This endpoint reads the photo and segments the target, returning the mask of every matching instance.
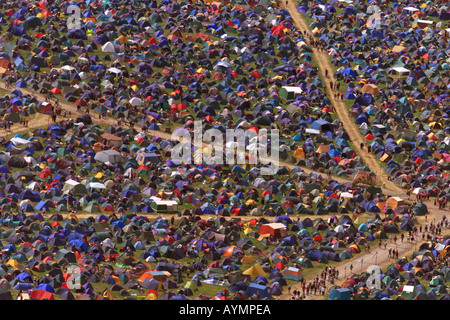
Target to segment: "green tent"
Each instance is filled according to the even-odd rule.
[[[402,290],[401,295],[404,299],[405,300],[413,300],[415,297],[417,293],[415,286],[407,285],[405,285]]]
[[[195,292],[197,289],[197,283],[194,281],[187,281],[184,287],[184,288],[188,288],[189,289],[193,292]]]
[[[425,215],[428,211],[427,206],[423,203],[418,203],[414,206],[413,211],[416,216],[420,216]]]

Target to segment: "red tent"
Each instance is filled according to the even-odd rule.
[[[43,290],[33,290],[31,293],[30,298],[36,300],[55,300],[53,294],[53,293]]]
[[[285,266],[282,262],[277,262],[275,265],[275,266],[278,270],[282,270],[286,267]]]
[[[313,238],[314,241],[322,241],[322,236],[320,234],[316,234]]]

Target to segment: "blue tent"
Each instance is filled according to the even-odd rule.
[[[321,253],[318,249],[314,249],[307,253],[307,257],[312,261],[319,261],[321,257]]]
[[[279,242],[283,244],[283,245],[290,246],[297,246],[298,244],[298,243],[295,237],[291,235],[280,239],[279,238]]]
[[[321,119],[318,119],[311,123],[310,128],[311,129],[319,130],[323,132],[327,132],[328,131],[333,132],[333,125],[329,122],[325,120]]]
[[[247,288],[246,292],[248,296],[253,296],[254,294],[258,294],[260,299],[269,298],[272,296],[270,287],[264,285],[254,284],[256,283],[251,283]]]
[[[373,96],[369,93],[365,93],[361,95],[360,95],[355,99],[355,103],[357,103],[364,106],[367,106],[371,104],[374,104],[374,100]]]
[[[380,212],[380,210],[377,205],[373,202],[371,201],[367,201],[363,206],[365,210],[365,211],[370,212]]]
[[[28,281],[32,282],[33,280],[31,276],[27,273],[26,272],[22,272],[18,274],[15,276],[15,280],[16,279],[23,282]]]
[[[356,118],[355,122],[356,124],[361,125],[362,123],[366,123],[369,124],[368,117],[365,113],[360,113],[362,114],[359,114]]]
[[[26,189],[27,190],[24,190],[20,193],[18,198],[21,200],[26,200],[26,199],[30,200],[34,202],[38,202],[41,201],[39,192]]]
[[[48,292],[55,293],[55,292],[54,288],[50,285],[46,283],[40,283],[37,287],[36,289],[39,290],[43,290]]]
[[[25,291],[34,288],[32,284],[32,283],[17,282],[13,287],[14,290],[20,290]]]
[[[78,248],[79,248],[85,252],[88,250],[88,247],[85,242],[84,242],[80,239],[76,239],[69,242],[68,246],[72,246],[73,245]]]
[[[26,88],[27,86],[26,82],[20,80],[20,82],[19,80],[16,84],[16,87],[21,88]]]
[[[34,208],[36,209],[34,210],[41,211],[45,209],[47,213],[49,211],[49,207],[47,201],[43,200],[41,200]]]
[[[342,75],[345,77],[356,77],[356,74],[354,70],[350,68],[347,68],[342,71]]]

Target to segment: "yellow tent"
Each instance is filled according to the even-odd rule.
[[[266,277],[266,272],[264,271],[259,263],[257,263],[248,269],[243,272],[244,275],[250,275],[252,278],[255,277],[261,276]]]
[[[117,40],[121,43],[127,43],[128,41],[128,39],[124,36],[122,35],[118,37]]]
[[[15,267],[20,263],[15,259],[9,259],[6,264],[7,265],[9,265],[13,267]]]
[[[104,174],[103,172],[98,172],[94,177],[98,179],[99,179],[103,178]]]
[[[110,300],[114,300],[114,297],[110,289],[108,289],[108,288],[104,290],[103,293],[103,297],[105,297],[109,299]]]
[[[156,300],[157,297],[155,293],[151,292],[149,295],[148,294],[146,299],[149,300]]]

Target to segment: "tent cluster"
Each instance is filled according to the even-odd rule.
[[[448,28],[449,8],[447,3],[440,1],[399,1],[391,3],[376,1],[359,2],[333,1],[326,4],[314,0],[307,6],[302,4],[298,6],[298,11],[311,19],[310,27],[314,38],[324,46],[337,70],[334,75],[335,80],[345,85],[341,92],[351,108],[351,115],[372,152],[386,165],[386,169],[393,181],[412,191],[421,187],[424,193],[435,195],[441,192],[443,197],[448,191],[448,179],[447,174],[449,159],[449,85],[449,69],[448,65],[450,61],[448,39],[450,32]]]
[[[436,242],[425,242],[420,246],[419,250],[414,252],[409,258],[403,257],[398,259],[387,267],[385,271],[377,266],[373,269],[372,274],[368,272],[363,272],[359,274],[354,274],[347,278],[341,286],[334,286],[328,289],[330,293],[327,299],[334,300],[343,300],[358,299],[389,300],[449,300],[447,282],[450,278],[449,269],[444,262],[449,250],[449,240],[440,239]]]

